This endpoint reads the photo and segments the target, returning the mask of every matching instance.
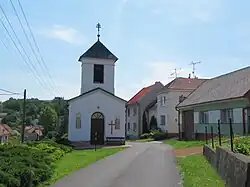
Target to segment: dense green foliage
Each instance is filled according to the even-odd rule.
[[[32,142],[25,144],[21,144],[17,145],[13,144],[5,144],[0,146],[0,184],[3,184],[7,187],[24,187],[35,186],[40,183],[44,181],[49,179],[52,175],[54,170],[54,163],[67,153],[72,151],[72,148],[61,145],[51,141],[42,141],[40,142]]]
[[[50,131],[55,131],[59,132],[63,134],[67,132],[67,119],[68,115],[67,106],[67,101],[62,98],[55,98],[50,101],[43,101],[36,99],[30,98],[32,99],[27,99],[26,104],[26,124],[31,124],[33,120],[37,120],[39,124],[43,126],[46,134]],[[18,130],[20,133],[20,128],[22,123],[23,109],[23,99],[18,99],[11,98],[8,100],[0,103],[0,113],[7,113],[7,115],[2,119],[2,123],[8,124],[13,130]],[[56,125],[58,122],[59,116],[63,116],[63,122],[60,127],[56,129]]]
[[[250,136],[248,136],[246,137],[236,138],[234,141],[234,148],[235,152],[236,152],[246,155],[250,155]]]

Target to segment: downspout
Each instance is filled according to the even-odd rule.
[[[180,121],[180,110],[176,109],[178,108],[176,106],[175,109],[178,113],[178,119],[176,120],[178,120],[177,124],[178,122],[178,126],[179,140],[183,139],[182,138],[181,126]]]

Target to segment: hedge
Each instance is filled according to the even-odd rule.
[[[55,161],[59,159],[67,153],[73,150],[66,146],[57,144],[57,143],[50,141],[44,141],[42,142],[31,142],[26,144],[16,145],[8,144],[0,145],[0,187],[1,187],[1,183],[7,187],[26,187],[35,186],[43,181],[47,180],[51,177],[53,173],[54,165]]]

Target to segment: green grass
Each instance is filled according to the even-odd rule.
[[[203,146],[205,143],[205,141],[200,141],[196,140],[192,141],[182,141],[175,139],[167,139],[163,141],[163,143],[171,145],[172,147],[176,149],[185,148],[196,147]],[[226,136],[222,136],[224,137],[221,137],[222,145],[226,144],[228,144],[226,143],[230,141],[230,138]],[[219,145],[219,141],[218,137],[215,137],[214,140],[214,145],[215,147]],[[212,141],[210,138],[208,141],[208,143],[212,148]]]
[[[182,148],[197,147],[202,146],[204,143],[204,141],[181,141],[174,139],[166,139],[168,140],[164,140],[163,143],[171,145],[173,148],[178,149]]]
[[[84,167],[103,158],[113,154],[124,149],[125,148],[100,148],[102,149],[92,150],[74,150],[73,152],[69,153],[61,159],[60,160],[56,162],[56,166],[53,177],[52,178],[41,185],[39,186],[45,186],[53,183],[57,180],[69,174],[74,171]]]
[[[221,179],[216,172],[212,167],[207,161],[203,155],[199,154],[194,154],[196,155],[192,155],[185,157],[178,157],[177,160],[178,165],[182,174],[183,174],[184,178],[184,187],[225,187],[225,184]]]

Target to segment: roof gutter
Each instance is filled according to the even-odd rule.
[[[236,97],[234,98],[230,98],[221,100],[217,100],[206,102],[194,104],[187,105],[181,106],[179,106],[179,104],[175,107],[179,110],[191,109],[195,107],[204,105],[217,103],[218,104],[225,102],[231,101],[235,101],[247,99],[243,97]]]

